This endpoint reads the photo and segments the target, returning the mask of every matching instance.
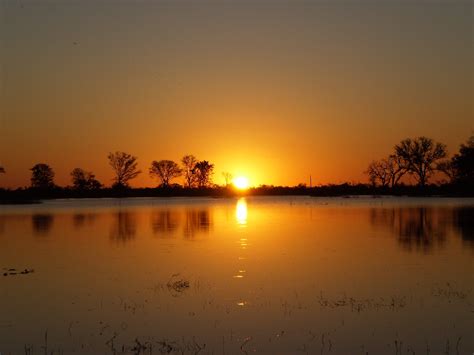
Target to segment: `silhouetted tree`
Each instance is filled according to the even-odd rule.
[[[162,160],[158,161],[153,161],[149,170],[150,176],[158,178],[160,180],[163,187],[168,187],[171,179],[181,176],[182,172],[177,163],[173,161],[169,160]]]
[[[391,187],[397,186],[399,182],[402,177],[406,174],[408,169],[407,168],[404,163],[402,159],[396,155],[390,155],[386,160],[386,166],[389,172],[390,183]]]
[[[32,171],[31,182],[31,186],[34,188],[45,189],[54,188],[54,178],[55,174],[51,167],[46,164],[40,163],[35,165],[30,169]]]
[[[192,173],[195,177],[198,187],[203,188],[203,187],[207,187],[209,186],[211,182],[211,178],[213,173],[214,165],[204,160],[205,161],[200,161],[196,163],[192,171]]]
[[[394,155],[390,155],[389,157],[378,161],[374,161],[370,163],[368,168],[365,173],[369,176],[370,183],[375,186],[380,183],[382,187],[390,186],[393,187],[397,185],[402,176],[406,173],[407,169],[400,160],[399,158]]]
[[[381,186],[384,187],[388,186],[390,180],[389,173],[384,164],[383,160],[381,161],[372,161],[369,165],[365,173],[369,176],[370,181],[373,186],[377,186],[380,183]]]
[[[142,172],[137,169],[137,158],[131,155],[124,152],[116,152],[108,154],[109,163],[113,169],[115,173],[114,183],[113,187],[127,187],[130,180],[138,176]]]
[[[453,161],[454,160],[447,159],[438,163],[436,169],[442,172],[448,177],[450,182],[454,182],[456,175],[456,170],[454,166]]]
[[[453,168],[454,174],[454,181],[460,183],[466,183],[474,186],[474,136],[471,136],[466,143],[461,145],[459,153],[454,155],[451,162]]]
[[[6,172],[4,168],[5,167],[0,166],[0,175],[3,174],[7,173]],[[0,188],[1,190],[1,186]]]
[[[425,186],[432,173],[437,168],[436,164],[447,155],[446,146],[441,143],[435,142],[431,139],[426,137],[420,137],[413,139],[408,139],[402,140],[399,144],[395,146],[396,156],[407,170],[411,174],[415,176],[420,186]]]
[[[227,187],[231,184],[233,176],[232,175],[230,172],[223,172],[222,174],[224,178],[225,182],[225,186]]]
[[[3,166],[0,166],[0,174],[5,174],[6,172]]]
[[[73,187],[78,190],[92,190],[101,189],[102,185],[95,177],[95,176],[92,172],[88,172],[80,168],[75,168],[70,174],[72,178]]]
[[[183,165],[183,171],[185,179],[185,186],[189,188],[194,187],[196,182],[195,178],[195,175],[193,174],[193,170],[197,162],[197,159],[192,155],[187,155],[183,157],[181,161]]]

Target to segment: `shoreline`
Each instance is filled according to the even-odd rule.
[[[132,195],[122,196],[109,196],[55,197],[47,197],[39,199],[10,199],[6,200],[0,199],[0,206],[40,205],[48,201],[74,201],[101,200],[144,199],[195,199],[206,198],[220,200],[248,197],[248,198],[257,197],[292,197],[323,198],[335,198],[352,200],[363,199],[368,199],[372,200],[393,198],[402,199],[418,198],[427,199],[457,199],[474,198],[474,196],[452,195],[411,195],[379,194],[375,195],[369,194],[337,195],[322,195],[300,194],[235,194],[231,195],[170,195],[136,196]]]

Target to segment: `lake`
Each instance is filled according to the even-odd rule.
[[[474,327],[474,199],[367,197],[338,198],[282,197],[244,197],[224,199],[202,198],[160,198],[65,200],[46,201],[39,205],[0,206],[0,354],[160,354],[252,354],[471,354],[474,349],[473,331]]]

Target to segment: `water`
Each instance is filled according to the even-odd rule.
[[[0,353],[5,354],[83,353],[98,354],[116,353],[143,354],[147,353],[231,354],[240,353],[307,354],[470,354],[473,350],[474,199],[256,197],[236,199],[123,199],[49,201],[40,205],[18,206],[0,206],[0,267],[7,276],[0,276]],[[26,268],[29,273],[17,274]]]

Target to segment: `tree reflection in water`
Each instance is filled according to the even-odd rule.
[[[208,209],[198,209],[200,210],[192,209],[187,209],[185,212],[185,222],[183,230],[183,234],[185,238],[194,238],[197,232],[204,232],[206,233],[210,231],[212,226],[212,219]]]
[[[160,236],[171,236],[181,228],[183,236],[186,238],[192,238],[201,232],[209,232],[213,224],[211,215],[209,209],[202,208],[202,209],[189,208],[184,210],[184,212],[168,209],[155,212],[152,216],[151,225],[153,233]]]
[[[171,236],[178,228],[180,224],[180,215],[177,211],[169,210],[162,210],[155,212],[152,216],[151,224],[152,228],[152,232],[161,236]]]
[[[34,233],[39,236],[43,236],[47,235],[50,231],[53,225],[54,221],[54,216],[51,214],[36,214],[32,215],[32,225]]]
[[[111,230],[110,236],[113,241],[126,243],[135,237],[137,226],[136,218],[135,215],[127,211],[118,211],[114,216],[115,220]]]
[[[86,213],[88,214],[83,213],[73,214],[73,225],[75,229],[78,229],[85,226],[86,224],[91,225],[95,220],[97,216],[95,213]]]
[[[435,246],[443,246],[449,228],[452,227],[451,209],[443,208],[415,207],[371,209],[370,214],[370,220],[373,225],[389,227],[398,238],[399,242],[403,248],[410,251],[414,250],[424,252],[428,252]]]
[[[474,248],[474,207],[465,207],[463,208],[457,208],[453,210],[453,219],[454,225],[456,229],[461,236],[464,242]]]

